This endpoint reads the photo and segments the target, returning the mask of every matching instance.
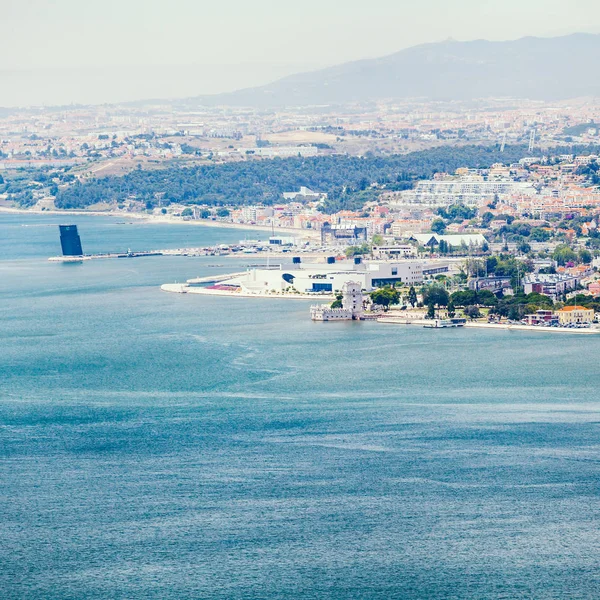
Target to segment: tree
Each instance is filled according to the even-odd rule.
[[[95,203],[99,197],[118,203],[124,201],[133,194],[144,202],[159,192],[165,192],[165,201],[185,204],[200,203],[211,206],[260,204],[269,205],[280,202],[282,192],[308,185],[328,194],[319,210],[329,214],[342,209],[361,211],[366,201],[376,201],[384,191],[400,191],[412,188],[415,180],[431,178],[435,172],[452,172],[461,167],[486,168],[499,161],[510,163],[518,161],[526,151],[526,147],[517,144],[507,146],[504,153],[499,153],[499,148],[472,145],[433,148],[401,155],[366,155],[362,157],[342,155],[278,158],[259,161],[250,156],[249,160],[219,163],[213,153],[204,153],[205,163],[182,168],[178,163],[151,170],[133,170],[122,176],[113,175],[93,178],[81,184],[62,187],[56,201],[57,208],[83,208]],[[554,154],[581,152],[581,147],[548,149]],[[361,190],[364,179],[378,185]],[[588,146],[586,152],[599,152],[596,146]]]
[[[359,246],[350,246],[346,248],[345,253],[348,258],[355,256],[359,256],[371,253],[371,247],[365,243]]]
[[[465,307],[469,305],[477,304],[477,293],[473,290],[467,290],[454,292],[451,296],[452,303],[456,306],[460,306]]]
[[[218,217],[227,217],[230,215],[230,211],[226,208],[219,208],[216,213]]]
[[[477,293],[477,304],[484,306],[495,306],[497,303],[497,299],[495,295],[491,291],[487,290],[482,290]]]
[[[593,258],[591,253],[589,250],[585,249],[581,249],[578,254],[579,260],[582,263],[586,264],[590,264],[591,263]]]
[[[435,212],[443,218],[450,221],[459,222],[472,219],[477,215],[477,209],[466,206],[462,204],[455,204],[445,208],[440,207]]]
[[[424,304],[428,304],[428,305],[432,303],[436,306],[447,306],[449,299],[449,295],[446,289],[440,286],[436,285],[432,285],[425,289],[423,296]]]
[[[409,290],[408,298],[408,302],[410,303],[412,308],[414,308],[418,301],[416,292],[414,287],[412,285]]]
[[[335,298],[336,298],[331,304],[331,308],[342,308],[343,306],[342,302],[343,298],[342,294],[337,294]]]
[[[200,213],[200,217],[201,219],[205,219],[209,218],[211,214],[210,211],[206,210],[202,210]]]
[[[428,308],[426,316],[427,319],[434,319],[435,317],[435,306],[433,303],[429,303],[428,306]]]
[[[551,257],[561,266],[565,266],[568,262],[575,262],[577,259],[577,255],[568,245],[564,244],[559,244],[555,249]]]
[[[531,303],[539,305],[542,307],[552,308],[553,303],[552,299],[548,296],[535,292],[533,292],[524,297],[527,303]]]
[[[464,310],[465,315],[469,317],[471,319],[479,318],[481,315],[479,308],[476,306],[470,305],[472,306],[467,306]]]
[[[519,251],[524,254],[528,254],[531,250],[531,246],[527,242],[523,241],[519,243],[518,248]]]
[[[162,208],[161,210],[161,214],[165,215],[167,214],[167,210],[166,208]]]
[[[394,305],[398,304],[400,300],[400,296],[397,290],[393,288],[387,286],[371,292],[371,299],[374,304],[378,305],[383,306],[385,311],[387,311],[390,305]]]
[[[481,219],[482,223],[482,227],[487,228],[494,217],[493,213],[492,213],[488,211],[483,214]]]
[[[383,236],[379,234],[375,234],[374,236],[373,234],[372,242],[374,245],[379,246],[383,244],[384,240]]]
[[[498,258],[495,256],[490,256],[486,261],[486,271],[490,274],[496,273],[495,272],[496,268],[498,264]]]
[[[550,232],[542,228],[532,228],[530,234],[530,238],[532,241],[543,242],[548,241],[551,236]]]
[[[515,304],[510,306],[510,308],[508,312],[508,318],[512,320],[519,320],[523,317],[524,311],[523,307],[521,305]]]
[[[186,217],[188,217],[193,216],[193,212],[191,208],[187,207],[182,211],[181,216]]]
[[[445,222],[441,219],[439,218],[435,218],[437,219],[434,219],[431,225],[431,231],[438,234],[443,234],[446,228]]]
[[[447,306],[447,310],[448,316],[449,318],[453,318],[455,315],[455,307],[451,299],[450,299]]]

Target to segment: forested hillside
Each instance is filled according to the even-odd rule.
[[[356,157],[337,155],[319,157],[255,160],[183,168],[176,166],[151,171],[137,170],[121,177],[113,176],[75,184],[57,193],[56,206],[60,208],[82,208],[98,202],[121,202],[133,195],[152,206],[160,199],[163,204],[173,202],[188,204],[233,205],[280,202],[282,192],[298,190],[301,185],[330,195],[324,210],[331,212],[344,208],[360,208],[366,199],[375,195],[382,189],[399,190],[410,188],[415,180],[431,177],[436,172],[453,172],[460,167],[488,167],[497,162],[512,163],[527,155],[527,148],[523,146],[507,146],[502,154],[497,146],[472,146],[436,148],[404,155]],[[571,148],[555,148],[552,153],[578,151]],[[373,184],[378,184],[376,191],[369,188]],[[585,148],[579,150],[589,152],[594,149]]]

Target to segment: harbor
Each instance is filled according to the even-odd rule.
[[[50,262],[73,263],[94,260],[129,258],[136,258],[152,256],[179,257],[193,257],[216,256],[223,257],[258,256],[265,257],[267,262],[272,259],[286,260],[286,253],[290,252],[289,246],[295,238],[291,236],[282,237],[273,235],[268,240],[250,239],[245,239],[232,243],[220,243],[202,246],[190,246],[173,248],[133,250],[129,248],[125,251],[84,253],[81,238],[79,234],[77,225],[59,225],[61,254],[47,258]],[[305,242],[304,246],[300,248],[306,255],[310,254],[311,247],[309,242]]]

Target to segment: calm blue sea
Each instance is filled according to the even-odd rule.
[[[57,222],[78,223],[85,251],[162,248],[236,241],[246,233],[182,225],[119,224],[110,218],[0,215],[0,597],[4,599],[188,599],[293,599],[600,598],[600,369],[600,338],[543,333],[435,330],[368,323],[311,323],[306,301],[230,299],[162,293],[160,283],[239,268],[253,259],[163,257],[94,261],[72,265],[49,263],[46,257],[59,253]]]

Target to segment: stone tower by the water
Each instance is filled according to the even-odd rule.
[[[342,299],[342,304],[343,308],[351,311],[352,317],[354,319],[363,319],[363,295],[361,285],[356,282],[346,282],[342,289],[343,298]]]

